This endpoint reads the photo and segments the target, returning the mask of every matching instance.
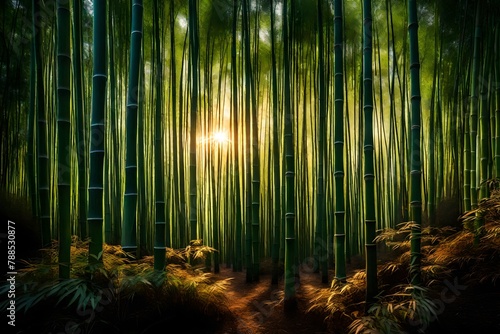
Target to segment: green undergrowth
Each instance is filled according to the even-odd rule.
[[[422,254],[421,272],[423,284],[419,286],[411,285],[409,276],[410,256],[411,223],[401,224],[398,228],[381,231],[377,237],[377,242],[386,244],[394,258],[378,265],[379,294],[372,305],[365,305],[365,270],[357,270],[344,282],[332,282],[331,288],[319,289],[308,311],[318,311],[326,314],[326,320],[335,333],[350,333],[425,333],[447,308],[452,303],[456,300],[465,289],[498,290],[500,279],[500,211],[500,192],[494,190],[489,198],[481,202],[477,210],[471,211],[460,218],[464,228],[459,230],[451,227],[436,228],[432,227],[424,227],[420,236],[422,244],[421,250]],[[474,224],[478,211],[484,219],[484,224],[481,228],[479,242],[475,243],[474,238],[478,232]]]
[[[19,333],[99,333],[103,331],[110,333],[156,333],[159,327],[169,327],[172,322],[179,323],[185,320],[187,330],[197,331],[195,323],[204,323],[204,329],[217,325],[217,320],[228,315],[225,293],[230,283],[230,279],[217,279],[212,275],[203,271],[201,265],[208,254],[215,250],[203,245],[200,240],[192,241],[186,248],[174,250],[169,248],[166,252],[167,264],[164,272],[153,270],[153,257],[135,259],[123,251],[120,246],[105,245],[102,254],[89,264],[88,257],[88,243],[74,238],[71,249],[71,279],[58,280],[58,265],[57,260],[58,246],[55,241],[51,247],[42,250],[43,257],[38,261],[24,262],[25,268],[20,271],[16,278],[15,296],[16,308],[16,328]],[[9,284],[2,284],[0,291],[0,295],[6,295],[10,288]],[[1,309],[6,311],[9,300],[0,302]]]

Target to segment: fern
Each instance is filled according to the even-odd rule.
[[[397,292],[377,297],[379,301],[370,307],[366,315],[355,319],[349,327],[349,333],[403,333],[405,328],[413,327],[422,333],[432,321],[437,318],[437,307],[434,303],[428,296],[428,289],[410,285],[401,285],[396,288]]]
[[[37,262],[25,262],[26,267],[18,275],[16,290],[16,302],[17,310],[28,316],[35,307],[49,305],[54,309],[54,316],[43,325],[55,332],[68,323],[74,323],[74,331],[90,332],[97,321],[103,323],[104,314],[99,317],[99,312],[107,309],[107,317],[116,318],[116,324],[134,317],[142,317],[174,311],[180,307],[198,314],[214,315],[226,312],[226,290],[230,283],[230,279],[220,280],[190,264],[193,259],[202,259],[215,250],[202,244],[201,240],[192,242],[185,248],[177,250],[167,249],[166,254],[169,259],[175,259],[177,264],[169,263],[164,272],[153,270],[153,257],[136,260],[126,255],[120,246],[104,245],[102,253],[89,263],[88,258],[88,243],[74,238],[72,246],[72,279],[57,280],[57,242],[44,250],[44,259]],[[78,324],[79,318],[75,313],[82,314],[90,312],[94,315],[84,323]],[[7,293],[10,287],[5,283],[0,286],[0,293]],[[5,311],[8,301],[1,301],[0,305]],[[137,302],[143,303],[146,307],[136,306]],[[66,319],[63,325],[62,320]]]

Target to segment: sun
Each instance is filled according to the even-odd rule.
[[[218,131],[213,133],[212,138],[213,141],[219,143],[225,143],[230,142],[227,132],[222,131]]]

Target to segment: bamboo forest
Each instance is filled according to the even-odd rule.
[[[3,333],[202,333],[230,334],[333,333],[500,333],[500,0],[1,0],[0,5],[0,200],[2,265],[1,308]]]

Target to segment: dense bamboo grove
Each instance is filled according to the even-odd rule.
[[[165,269],[164,247],[181,248],[197,238],[217,250],[206,266],[217,272],[222,264],[246,273],[247,281],[258,281],[262,260],[272,258],[274,283],[278,283],[279,263],[284,263],[285,301],[293,305],[299,265],[321,272],[319,280],[329,281],[328,270],[335,267],[335,280],[346,280],[345,264],[354,255],[365,254],[368,280],[367,300],[377,295],[375,231],[412,221],[412,283],[419,283],[421,225],[443,225],[443,211],[455,216],[476,207],[488,194],[487,182],[500,174],[500,7],[497,1],[290,0],[138,1],[2,1],[0,88],[2,92],[0,183],[3,193],[26,198],[41,227],[43,243],[59,240],[60,277],[70,277],[69,249],[72,235],[90,239],[90,254],[99,259],[103,243],[118,244],[133,255],[155,254],[155,270]],[[482,218],[480,213],[475,219],[478,237],[481,231]]]

